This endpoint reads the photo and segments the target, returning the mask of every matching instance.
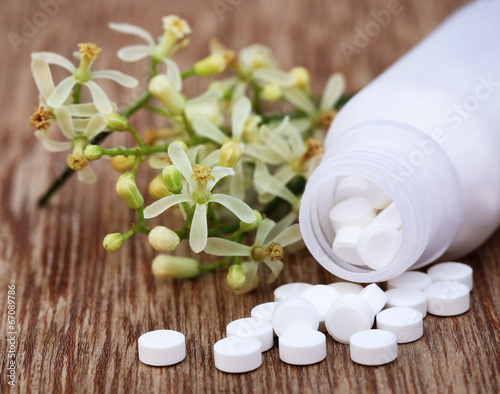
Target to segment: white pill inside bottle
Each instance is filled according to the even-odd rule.
[[[369,224],[375,217],[375,212],[367,198],[363,197],[355,197],[343,201],[333,207],[330,212],[329,217],[334,231],[336,232],[342,227],[348,226],[357,227],[363,227]]]
[[[356,176],[346,176],[340,180],[335,190],[334,197],[335,204],[337,204],[348,199],[356,197],[366,197],[366,191],[370,184],[367,180]]]
[[[335,255],[341,259],[349,263],[354,265],[366,267],[366,264],[362,260],[358,254],[357,247],[359,236],[363,229],[358,227],[345,226],[347,227],[341,227],[337,232],[332,246],[332,250]]]
[[[386,194],[384,190],[377,185],[372,183],[366,189],[366,195],[371,204],[374,209],[380,210],[385,208],[392,203],[391,198]]]
[[[389,225],[378,223],[372,223],[364,228],[359,235],[357,246],[357,252],[363,262],[369,267],[375,270],[378,270],[388,265],[395,257],[402,245],[402,233],[397,229]]]

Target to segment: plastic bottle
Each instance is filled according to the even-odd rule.
[[[418,268],[436,260],[457,258],[469,252],[485,241],[500,224],[500,0],[483,0],[466,5],[452,15],[430,35],[351,99],[337,115],[327,135],[323,161],[308,181],[302,200],[299,220],[304,241],[312,254],[326,269],[343,279],[360,282],[384,281],[392,278],[411,268]],[[327,215],[334,203],[333,191],[340,175],[360,176],[378,185],[392,198],[401,215],[403,243],[395,258],[385,267],[376,271],[351,265],[337,258],[331,249],[334,233]]]

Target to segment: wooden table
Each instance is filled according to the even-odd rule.
[[[395,363],[373,369],[351,363],[347,346],[328,340],[328,356],[324,362],[303,368],[280,363],[277,346],[263,355],[263,366],[254,372],[233,376],[214,369],[212,345],[224,335],[226,323],[247,315],[255,304],[271,300],[273,288],[263,286],[257,292],[237,297],[225,285],[225,274],[207,275],[193,281],[156,281],[149,268],[154,255],[144,236],[135,239],[115,254],[109,254],[100,246],[105,233],[123,231],[134,218],[115,194],[113,185],[117,173],[108,170],[109,163],[97,163],[99,183],[91,188],[72,179],[47,208],[40,209],[36,206],[38,196],[60,170],[65,160],[64,154],[47,154],[33,136],[28,119],[38,99],[29,68],[30,51],[52,50],[69,56],[79,42],[96,42],[105,49],[100,60],[100,68],[119,68],[133,75],[144,73],[146,63],[120,64],[114,53],[131,38],[112,32],[106,26],[109,21],[137,23],[160,35],[160,16],[172,13],[187,18],[194,30],[192,44],[176,56],[182,68],[207,53],[207,40],[214,35],[234,49],[255,42],[268,44],[286,69],[301,64],[312,71],[315,90],[320,92],[330,72],[342,71],[348,79],[348,90],[357,91],[403,54],[442,21],[452,11],[467,1],[401,1],[397,15],[348,60],[342,50],[342,43],[353,43],[358,28],[363,28],[375,18],[372,12],[388,9],[390,2],[384,0],[356,1],[212,0],[155,2],[123,0],[97,1],[64,1],[46,20],[37,1],[2,0],[1,82],[0,108],[2,109],[0,156],[0,289],[7,300],[7,284],[16,284],[17,325],[17,384],[13,392],[499,392],[500,336],[499,305],[500,305],[500,232],[475,252],[463,259],[476,270],[471,312],[457,317],[426,317],[424,339],[400,347],[400,354]],[[140,363],[137,357],[137,338],[148,330],[168,328],[183,332],[187,339],[187,360],[170,368],[155,368]],[[276,285],[299,280],[312,283],[327,283],[336,279],[319,266],[306,251],[286,258],[286,269]],[[0,393],[7,389],[7,310],[2,302],[2,341],[0,343],[2,366]],[[9,40],[8,32],[23,35],[23,27],[35,19],[39,26],[31,35],[25,26],[25,39],[17,46],[17,54]],[[114,84],[105,85],[122,107],[129,98]],[[134,115],[133,122],[139,130],[150,124],[152,117],[146,114]],[[204,83],[186,82],[189,95],[202,90]],[[224,4],[240,4],[227,7],[222,15],[216,8]],[[113,136],[113,143],[126,143],[121,136]],[[188,251],[183,243],[179,249],[180,254]]]

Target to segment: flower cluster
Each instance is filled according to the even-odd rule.
[[[185,20],[173,15],[162,18],[164,34],[157,40],[144,29],[130,24],[110,23],[109,27],[116,32],[137,36],[147,43],[122,47],[116,54],[122,61],[133,62],[147,59],[151,65],[152,74],[145,94],[121,112],[98,83],[100,79],[109,79],[131,90],[138,85],[137,79],[114,70],[93,70],[103,51],[94,43],[81,43],[76,54],[78,65],[55,52],[32,53],[31,70],[40,95],[30,123],[36,128],[35,135],[49,151],[69,151],[66,163],[85,183],[94,183],[98,178],[89,165],[91,161],[108,157],[113,168],[121,173],[117,178],[115,190],[128,206],[137,212],[137,220],[126,233],[117,232],[105,236],[103,245],[110,253],[119,250],[127,239],[138,233],[147,234],[150,245],[161,253],[152,262],[152,273],[158,277],[190,278],[215,269],[228,269],[227,283],[237,293],[244,293],[257,288],[261,270],[270,284],[281,273],[286,247],[302,241],[297,221],[304,184],[322,159],[322,139],[342,101],[345,82],[341,74],[332,74],[321,98],[312,96],[310,74],[300,66],[287,71],[280,68],[270,49],[261,45],[251,45],[237,52],[212,39],[207,56],[195,62],[190,69],[182,72],[172,57],[189,44],[191,28]],[[135,130],[128,118],[138,110],[150,111],[161,117],[162,129]],[[129,132],[137,142],[131,147],[102,148],[98,143],[103,132]],[[183,90],[184,78],[214,76],[224,76],[210,83],[207,90],[197,97],[189,97]],[[210,264],[201,264],[194,257],[170,255],[185,238],[194,254],[203,252],[222,258]],[[135,180],[145,163],[149,168],[141,176],[150,177],[148,191],[154,203],[147,203]],[[178,211],[184,223],[180,229],[173,230],[164,225],[172,218],[163,212]],[[54,84],[51,66],[63,67],[70,75]],[[151,228],[146,221],[159,216],[162,224]],[[277,104],[287,112],[272,113]]]

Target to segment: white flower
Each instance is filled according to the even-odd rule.
[[[67,141],[59,141],[51,139],[49,135],[45,132],[40,130],[35,131],[35,135],[46,149],[53,152],[59,152],[69,150],[73,147],[73,153],[68,156],[67,164],[71,168],[78,171],[78,177],[81,181],[89,184],[93,183],[98,179],[88,163],[84,153],[85,148],[93,138],[103,131],[107,124],[107,118],[105,115],[98,113],[94,115],[88,120],[72,120],[68,107],[61,107],[54,110],[57,121],[63,134],[67,139]],[[78,131],[83,128],[82,132]]]
[[[222,238],[209,237],[204,252],[219,256],[234,256],[249,257],[251,261],[255,265],[252,269],[245,272],[245,284],[240,292],[250,291],[257,271],[258,264],[262,262],[272,271],[268,277],[268,283],[272,283],[277,278],[283,267],[282,259],[284,255],[283,248],[299,241],[302,239],[299,225],[295,224],[285,229],[278,225],[273,221],[269,219],[264,219],[257,230],[253,245],[249,246]]]
[[[169,208],[175,205],[186,202],[191,204],[195,204],[190,233],[189,242],[193,251],[197,253],[202,251],[206,245],[208,232],[207,227],[207,207],[208,203],[213,202],[219,203],[231,211],[242,221],[246,223],[253,223],[255,220],[255,215],[252,209],[245,203],[231,196],[222,194],[212,194],[211,191],[220,180],[224,177],[235,174],[232,169],[224,167],[214,167],[213,170],[203,164],[193,168],[186,153],[178,144],[171,144],[168,151],[169,156],[172,162],[182,174],[187,183],[189,193],[173,195],[165,197],[153,203],[144,210],[144,215],[147,219],[155,217],[159,215]]]
[[[51,52],[38,52],[32,54],[32,58],[40,58],[44,60],[49,64],[59,65],[69,71],[72,75],[62,80],[55,88],[46,99],[49,106],[55,108],[62,106],[67,100],[76,84],[80,84],[86,86],[89,90],[96,108],[102,113],[107,114],[113,112],[113,107],[104,90],[93,80],[98,79],[109,79],[114,81],[125,87],[132,88],[136,87],[138,83],[137,79],[117,71],[113,70],[90,71],[93,62],[97,57],[100,50],[95,44],[79,44],[81,55],[81,62],[78,68],[70,61],[61,55]],[[42,86],[45,91],[47,86]],[[48,81],[47,76],[43,80]]]
[[[148,44],[126,46],[120,49],[117,54],[122,61],[133,62],[143,59],[150,56],[160,61],[170,56],[176,51],[187,44],[190,41],[186,40],[178,42],[191,33],[191,29],[188,23],[184,20],[174,15],[171,15],[166,17],[162,18],[164,31],[164,35],[156,42],[150,33],[140,27],[131,24],[123,23],[109,23],[109,27],[113,30],[126,34],[134,35],[144,40]]]

